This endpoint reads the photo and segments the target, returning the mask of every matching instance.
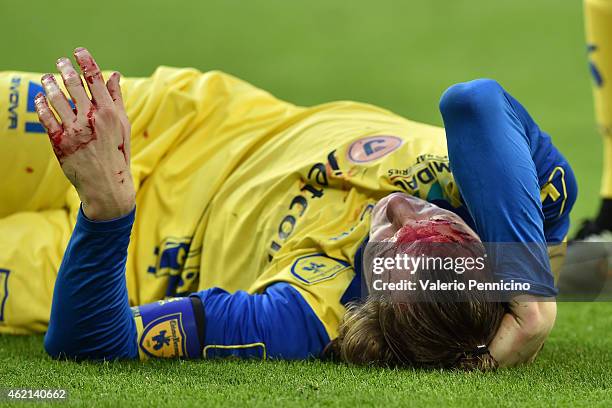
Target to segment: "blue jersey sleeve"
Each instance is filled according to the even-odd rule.
[[[311,308],[293,287],[284,283],[277,283],[270,286],[261,294],[249,294],[241,290],[231,294],[219,288],[213,288],[192,294],[186,298],[172,298],[133,308],[137,322],[139,351],[144,358],[149,357],[212,358],[221,357],[292,359],[302,359],[318,356],[329,341],[326,330]]]
[[[53,357],[65,357],[79,359],[97,359],[137,358],[138,354],[136,342],[136,328],[129,304],[125,279],[125,266],[131,230],[134,221],[135,211],[119,219],[103,222],[89,221],[80,210],[76,225],[63,258],[55,285],[49,324],[44,343],[46,351]]]
[[[192,294],[189,298],[171,299],[130,309],[125,279],[125,266],[131,230],[134,220],[134,212],[122,218],[106,222],[92,222],[80,212],[56,280],[49,326],[45,339],[45,349],[53,357],[100,360],[137,358],[140,354],[157,357],[223,357],[227,356],[290,359],[301,359],[319,355],[330,340],[324,326],[300,294],[288,284],[280,283],[271,285],[262,294],[251,294],[241,291],[231,294],[221,289],[215,288]],[[145,327],[138,332],[135,319]]]
[[[448,89],[442,97],[440,107],[446,130],[449,156],[452,171],[466,205],[475,223],[476,229],[483,241],[494,245],[506,243],[522,243],[524,246],[505,246],[506,256],[501,256],[494,268],[497,278],[530,284],[532,294],[544,296],[556,296],[556,292],[547,253],[543,211],[540,196],[540,186],[535,157],[540,154],[541,140],[544,136],[526,111],[497,82],[490,80],[478,80],[455,85]]]
[[[208,358],[232,356],[283,359],[302,359],[319,356],[330,340],[322,323],[305,300],[290,284],[278,283],[269,286],[262,294],[249,294],[241,290],[231,294],[221,289],[215,288],[196,293],[191,296],[198,296],[202,302],[206,318],[203,355]]]

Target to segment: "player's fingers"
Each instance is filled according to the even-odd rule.
[[[63,81],[77,108],[79,110],[84,113],[88,112],[91,106],[91,102],[85,90],[80,76],[73,66],[70,60],[64,57],[57,60],[56,65],[61,74]]]
[[[125,113],[125,110],[123,102],[120,84],[120,80],[121,76],[119,72],[113,72],[108,80],[106,85],[109,93],[115,105],[120,111]]]
[[[47,74],[42,77],[41,82],[45,91],[46,97],[58,114],[62,122],[67,123],[74,121],[76,117],[66,97],[57,83],[55,77],[51,74]]]
[[[120,84],[121,74],[118,72],[113,72],[107,84],[107,87],[117,109],[122,115],[122,124],[123,128],[122,141],[122,148],[126,161],[128,164],[131,156],[131,145],[130,125],[124,105]]]
[[[77,62],[81,68],[82,71],[93,99],[98,107],[103,107],[112,106],[112,100],[104,82],[102,74],[97,64],[89,52],[89,51],[84,48],[78,48],[73,51]]]
[[[42,93],[38,93],[35,98],[35,108],[38,115],[39,119],[42,124],[47,130],[50,135],[60,132],[62,128],[55,116],[51,110],[45,97]]]
[[[119,147],[128,163],[131,156],[130,139],[130,127],[129,123],[123,102],[120,84],[120,79],[121,75],[117,72],[113,72],[106,84],[107,88],[117,110],[124,116],[121,118],[123,134],[122,135],[122,142]]]

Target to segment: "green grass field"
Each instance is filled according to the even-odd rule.
[[[452,1],[425,2],[384,0],[341,2],[336,0],[284,1],[126,1],[108,0],[100,3],[64,1],[0,2],[0,70],[53,71],[55,58],[69,54],[77,46],[88,46],[103,68],[120,70],[126,76],[148,76],[157,65],[193,66],[202,70],[219,69],[230,72],[295,103],[307,105],[343,98],[375,103],[418,121],[441,124],[437,103],[441,92],[452,83],[480,77],[496,78],[523,103],[573,164],[580,186],[580,197],[574,210],[574,223],[596,212],[601,163],[601,141],[596,133],[583,33],[582,6],[578,0]],[[0,337],[0,387],[67,388],[70,403],[77,405],[202,406],[266,405],[343,406],[379,405],[536,406],[612,406],[612,304],[560,304],[557,325],[537,362],[532,366],[489,373],[427,372],[408,370],[365,369],[317,362],[160,361],[104,364],[55,362],[45,356],[41,337]]]

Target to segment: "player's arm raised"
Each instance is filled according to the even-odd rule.
[[[88,50],[81,48],[76,48],[74,55],[86,81],[91,97],[88,96],[80,76],[73,66],[69,59],[62,57],[57,62],[57,67],[75,107],[71,108],[69,100],[58,85],[54,75],[48,73],[42,77],[42,84],[46,95],[38,94],[35,99],[35,107],[40,120],[47,130],[54,151],[66,176],[75,187],[80,197],[84,213],[90,220],[106,220],[120,217],[130,212],[135,206],[135,195],[130,169],[130,126],[124,107],[119,83],[120,75],[115,71],[106,83],[98,66]],[[58,114],[57,118],[51,108]]]
[[[119,74],[113,73],[106,84],[97,65],[87,49],[77,48],[74,54],[86,81],[91,97],[87,93],[81,78],[68,59],[59,58],[57,65],[75,108],[59,87],[54,75],[43,75],[42,82],[46,95],[39,94],[34,102],[40,120],[47,130],[54,151],[66,176],[75,187],[82,201],[76,224],[62,261],[55,284],[48,330],[45,339],[45,348],[51,356],[84,359],[136,358],[138,354],[136,347],[136,328],[129,305],[125,277],[125,267],[131,231],[135,216],[135,194],[130,171],[130,127],[124,108],[119,85]]]
[[[42,80],[47,96],[39,95],[36,100],[38,115],[49,133],[53,148],[65,174],[77,189],[83,204],[56,279],[48,330],[45,337],[45,350],[54,358],[105,360],[156,357],[172,357],[195,358],[230,355],[245,357],[304,358],[318,354],[329,341],[325,328],[298,291],[287,284],[273,284],[261,294],[251,295],[241,291],[231,294],[216,288],[199,292],[190,297],[144,305],[132,311],[129,306],[125,277],[125,267],[132,226],[135,218],[134,191],[130,175],[129,126],[121,98],[118,74],[113,74],[105,85],[97,65],[86,49],[76,49],[75,54],[92,96],[88,97],[80,77],[67,59],[58,59],[58,68],[75,105],[74,111],[52,75],[45,75]],[[185,330],[176,335],[167,335],[165,330],[154,331],[155,325],[150,323],[180,312]],[[50,108],[49,102],[59,116],[59,121]],[[208,349],[203,348],[205,339],[208,343]]]
[[[451,86],[441,98],[440,108],[445,125],[450,160],[453,173],[483,241],[493,245],[502,255],[495,270],[496,278],[530,284],[529,297],[517,296],[509,302],[509,308],[490,346],[491,353],[501,366],[511,366],[533,361],[553,327],[556,315],[556,291],[548,259],[544,229],[544,217],[541,209],[540,190],[536,166],[531,155],[531,143],[541,136],[541,132],[526,110],[496,82],[491,80],[476,80]]]

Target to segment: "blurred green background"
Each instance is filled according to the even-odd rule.
[[[526,106],[542,127],[551,134],[576,171],[581,193],[574,214],[574,221],[591,214],[597,210],[601,160],[601,143],[596,130],[585,48],[582,3],[576,0],[452,1],[347,1],[327,0],[292,1],[282,0],[252,1],[127,1],[14,1],[0,0],[0,56],[0,70],[54,71],[54,60],[63,55],[70,55],[75,46],[87,46],[103,68],[119,70],[126,76],[148,76],[158,65],[191,66],[203,70],[218,69],[231,73],[294,103],[308,105],[341,99],[364,101],[385,107],[412,119],[440,125],[441,120],[437,107],[439,96],[450,84],[479,77],[495,78]]]

